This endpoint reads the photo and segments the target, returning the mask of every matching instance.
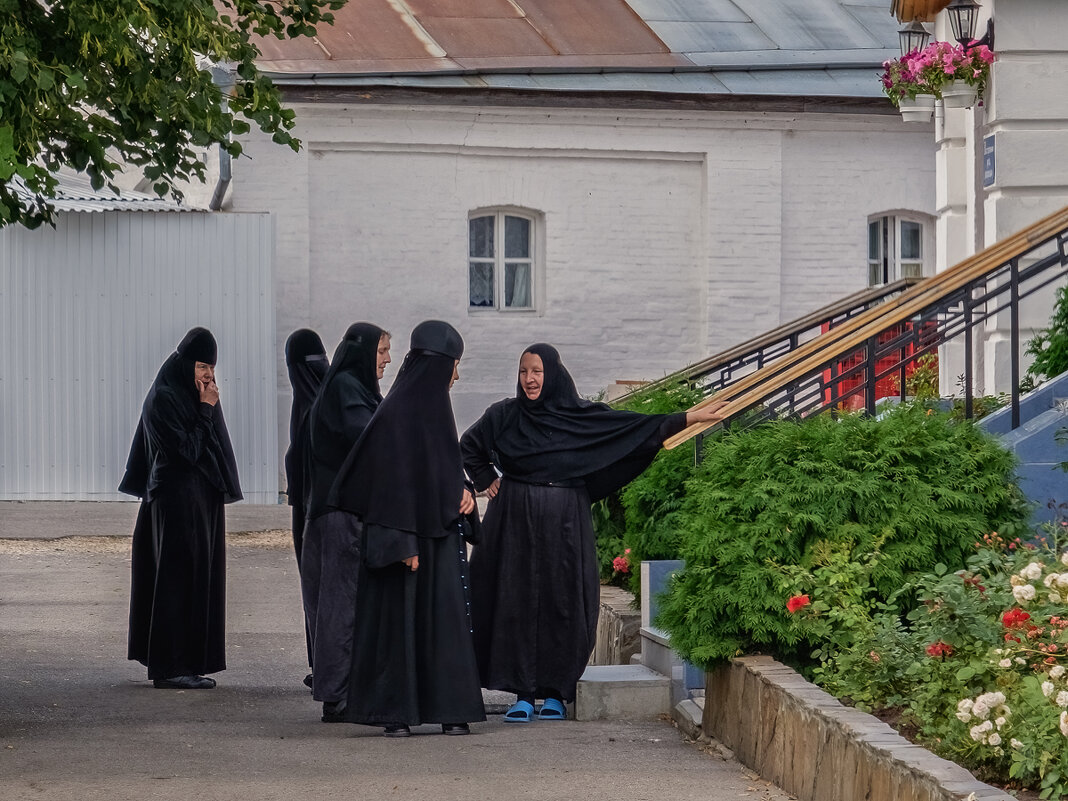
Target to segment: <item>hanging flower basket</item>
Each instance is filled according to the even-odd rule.
[[[933,114],[936,98],[934,94],[918,94],[913,98],[902,98],[899,102],[898,107],[904,122],[927,122],[931,120]]]
[[[978,90],[976,86],[969,84],[962,80],[956,80],[942,87],[941,93],[943,102],[946,108],[969,108],[975,105],[978,99]]]
[[[946,107],[967,107],[975,104],[984,93],[990,73],[990,67],[997,57],[983,44],[966,51],[962,46],[943,42],[934,42],[923,50],[913,51],[901,57],[884,63],[885,72],[882,76],[884,92],[900,110],[903,101],[911,101],[922,95],[930,95],[943,100]]]

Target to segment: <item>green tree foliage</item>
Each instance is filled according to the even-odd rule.
[[[123,162],[139,167],[161,195],[173,190],[173,182],[206,177],[198,151],[218,142],[234,157],[242,151],[229,135],[249,132],[251,122],[272,135],[275,142],[296,149],[300,143],[290,135],[295,113],[282,107],[279,91],[256,69],[256,38],[314,36],[316,24],[333,22],[332,15],[346,0],[50,0],[0,0],[0,225],[20,223],[32,228],[51,220],[49,201],[57,186],[53,173],[62,165],[86,172],[97,190],[113,179]],[[225,106],[210,69],[212,62],[236,69],[236,85]],[[11,186],[17,175],[38,198],[33,202],[22,201]]]
[[[1046,378],[1053,378],[1068,370],[1068,285],[1058,290],[1056,301],[1048,328],[1039,332],[1028,342],[1025,352],[1035,359],[1027,370],[1025,381],[1021,385],[1025,390],[1030,389],[1038,382]]]
[[[665,597],[659,623],[671,633],[673,646],[694,663],[707,665],[746,651],[765,651],[790,660],[805,658],[818,643],[804,641],[786,610],[787,593],[781,581],[781,565],[811,566],[819,549],[848,545],[855,561],[878,549],[881,555],[870,575],[874,603],[887,598],[913,574],[939,564],[962,568],[978,537],[988,531],[1021,524],[1027,514],[1013,480],[1014,457],[974,426],[918,405],[898,408],[880,419],[855,414],[837,418],[825,413],[803,421],[778,421],[724,436],[706,450],[706,457],[685,485],[686,495],[673,519],[680,532],[679,556],[687,562]]]

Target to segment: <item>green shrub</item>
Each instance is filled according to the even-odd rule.
[[[594,524],[597,535],[599,561],[602,579],[627,588],[636,595],[640,594],[639,566],[642,560],[678,558],[678,529],[671,516],[680,506],[685,493],[685,483],[694,473],[694,445],[686,445],[671,451],[661,451],[647,470],[616,494],[594,505]],[[618,408],[649,414],[667,414],[687,410],[702,399],[702,393],[684,384],[672,387],[636,392],[617,404]],[[628,571],[624,573],[613,568],[614,559],[622,557],[628,562]]]
[[[1036,333],[1026,346],[1025,353],[1035,359],[1028,368],[1022,387],[1025,391],[1031,389],[1042,380],[1055,377],[1068,370],[1068,286],[1060,288],[1057,293],[1054,309],[1047,328]]]
[[[687,568],[676,576],[661,606],[660,624],[671,633],[673,647],[695,664],[708,665],[746,651],[765,651],[793,662],[804,661],[820,642],[810,634],[791,625],[780,565],[812,567],[819,554],[844,547],[850,560],[863,560],[866,554],[879,553],[867,577],[872,605],[886,600],[911,577],[940,563],[961,568],[981,533],[1023,520],[1026,512],[1012,478],[1014,457],[972,424],[952,421],[947,415],[914,404],[895,409],[879,419],[858,415],[835,417],[824,413],[802,421],[778,421],[720,437],[685,485],[686,495],[670,518],[679,530],[679,555]]]

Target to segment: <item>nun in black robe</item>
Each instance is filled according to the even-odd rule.
[[[142,498],[133,534],[131,597],[128,658],[142,663],[158,688],[208,689],[216,683],[205,675],[225,669],[224,640],[225,612],[225,504],[242,499],[234,455],[220,403],[203,402],[204,397],[218,400],[212,369],[209,391],[202,391],[194,377],[197,363],[215,366],[217,351],[215,339],[206,328],[192,328],[161,368],[144,402],[120,491]]]
[[[287,486],[287,499],[292,511],[292,534],[299,574],[301,560],[306,513],[307,493],[305,480],[308,436],[307,421],[310,410],[329,366],[325,350],[318,334],[310,329],[298,329],[291,334],[285,345],[286,364],[293,392],[290,421],[290,444],[284,458]],[[310,634],[306,627],[306,641],[309,665],[313,664]]]
[[[515,397],[495,403],[463,434],[461,445],[466,471],[479,491],[491,488],[480,540],[471,558],[471,590],[476,652],[483,687],[517,693],[519,701],[504,717],[509,723],[530,721],[535,697],[548,699],[539,717],[558,721],[566,716],[562,702],[571,702],[594,645],[599,608],[599,574],[590,504],[628,483],[648,466],[666,440],[690,423],[717,418],[706,412],[652,415],[621,411],[581,398],[555,347],[536,343],[523,352],[540,357],[543,373],[540,394],[530,399],[520,380]]]
[[[313,697],[323,703],[323,722],[339,722],[347,692],[360,552],[360,527],[358,519],[345,511],[328,508],[326,500],[341,465],[367,425],[382,399],[379,389],[378,350],[385,331],[374,324],[363,322],[351,325],[338,346],[308,418],[307,507],[301,566],[301,578],[307,628],[312,643]]]
[[[468,734],[468,723],[486,719],[473,650],[468,596],[465,534],[474,535],[477,518],[473,495],[466,489],[449,392],[464,345],[458,332],[445,322],[427,321],[414,328],[410,349],[390,391],[341,470],[329,503],[360,515],[364,523],[364,550],[357,601],[355,642],[346,715],[350,722],[384,726],[386,736],[407,736],[411,725],[439,722],[446,734]]]

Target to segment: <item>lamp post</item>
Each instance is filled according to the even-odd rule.
[[[899,44],[901,55],[903,56],[915,51],[923,50],[927,45],[930,35],[918,19],[914,19],[899,31]]]
[[[994,36],[992,19],[987,21],[987,31],[980,40],[975,41],[974,36],[980,5],[976,0],[954,0],[946,9],[955,40],[967,51],[979,45],[985,45],[992,50]]]

